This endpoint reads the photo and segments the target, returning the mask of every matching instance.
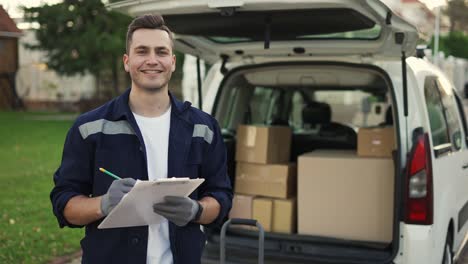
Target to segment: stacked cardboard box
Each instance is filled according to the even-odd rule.
[[[364,157],[373,157],[388,158],[392,158],[392,151],[396,148],[396,144],[394,128],[393,126],[389,126],[385,127],[378,127],[360,128],[358,134],[358,147],[357,152],[359,156]]]
[[[296,168],[295,164],[259,164],[243,162],[238,162],[236,168],[236,178],[235,189],[236,193],[251,195],[255,195],[279,198],[288,198],[294,196],[296,192]]]
[[[252,211],[252,217],[257,220],[261,223],[265,231],[270,231],[282,233],[295,233],[296,225],[296,204],[295,199],[275,199],[263,197],[258,197],[253,200]]]
[[[394,168],[392,160],[375,158],[359,158],[354,151],[327,151],[323,150],[305,154],[299,157],[298,162],[298,233],[354,240],[384,242],[390,242],[392,237]]]
[[[393,230],[394,190],[394,164],[392,158],[392,152],[395,148],[395,136],[393,127],[382,127],[378,128],[360,128],[358,135],[358,152],[341,150],[319,150],[301,155],[298,159],[298,233],[303,234],[361,241],[368,241],[389,243],[392,239]]]
[[[237,131],[236,162],[235,196],[230,216],[232,218],[248,218],[257,219],[262,225],[266,231],[293,233],[295,229],[296,217],[295,203],[296,187],[296,165],[289,163],[291,139],[291,128],[281,126],[253,126],[241,125]]]
[[[290,157],[291,135],[292,133],[290,127],[280,126],[260,126],[240,125],[237,130],[236,161],[261,164],[267,164],[288,163]]]

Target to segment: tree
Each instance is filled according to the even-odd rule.
[[[443,46],[446,53],[455,57],[468,59],[468,35],[458,31],[453,31],[455,32],[451,32],[446,36],[445,36],[440,39],[441,47]]]
[[[122,55],[125,51],[125,38],[127,27],[131,20],[129,16],[113,11],[109,11],[100,0],[66,0],[62,3],[30,8],[23,7],[26,22],[38,22],[39,26],[35,33],[39,44],[28,45],[27,48],[42,50],[48,52],[48,67],[63,75],[72,75],[90,73],[94,75],[98,81],[103,74],[112,74],[112,83],[115,93],[119,93],[119,85],[118,76]]]
[[[468,59],[468,35],[458,31],[450,32],[445,36],[441,36],[439,39],[439,50],[444,52],[446,55],[450,55],[455,57]],[[432,47],[434,46],[434,37],[429,45]]]
[[[447,8],[445,12],[449,17],[450,19],[450,32],[459,31],[463,32],[468,35],[468,1],[466,0],[452,0],[448,2],[448,4]]]
[[[451,55],[455,57],[463,58],[468,59],[468,0],[452,0],[448,2],[448,5],[444,13],[449,16],[450,20],[450,29],[449,34],[445,36],[441,36],[439,39],[439,49],[447,55]],[[434,46],[434,37],[431,40],[430,46]]]

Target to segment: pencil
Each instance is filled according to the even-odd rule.
[[[100,171],[118,180],[122,179],[118,176],[108,171],[103,168],[99,168]]]

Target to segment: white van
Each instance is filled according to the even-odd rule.
[[[270,125],[288,126],[293,130],[291,161],[295,163],[301,154],[319,149],[356,149],[356,137],[361,127],[388,125],[394,126],[397,147],[393,153],[394,171],[393,202],[392,222],[391,241],[385,243],[299,234],[267,233],[265,239],[265,256],[268,263],[384,263],[429,264],[452,263],[463,245],[468,226],[468,171],[467,122],[461,101],[453,86],[441,72],[423,59],[413,57],[418,37],[417,29],[392,13],[390,9],[378,0],[298,0],[290,1],[252,0],[185,0],[136,1],[128,0],[109,5],[114,9],[134,15],[156,12],[164,15],[167,24],[176,34],[175,46],[180,51],[194,55],[212,64],[203,84],[205,94],[203,108],[217,118],[225,136],[228,152],[230,177],[234,178],[234,161],[236,130],[239,124]],[[227,257],[233,263],[256,263],[256,232],[249,230],[231,230],[227,244]],[[219,230],[206,230],[207,242],[204,258],[205,263],[218,263]],[[313,102],[326,106],[331,112],[329,118],[323,118],[324,112],[317,112],[318,118],[305,113]],[[311,132],[310,127],[328,127],[327,131]]]

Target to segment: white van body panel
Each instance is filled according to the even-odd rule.
[[[400,231],[400,249],[394,260],[395,264],[421,263],[434,264],[440,264],[441,256],[440,260],[433,257],[432,253],[434,250],[432,226],[407,225],[403,223],[400,226],[401,233]]]

